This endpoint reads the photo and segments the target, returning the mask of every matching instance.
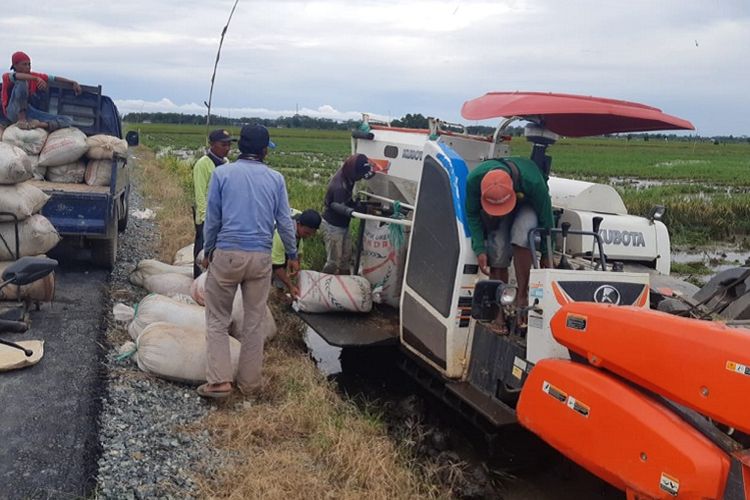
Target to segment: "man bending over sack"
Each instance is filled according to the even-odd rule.
[[[4,73],[2,77],[2,106],[3,114],[12,122],[16,122],[18,127],[22,129],[43,128],[52,131],[71,126],[73,121],[71,117],[55,115],[41,111],[37,103],[42,102],[42,94],[48,90],[48,82],[53,81],[71,84],[75,95],[81,95],[81,87],[77,82],[61,77],[31,71],[31,61],[29,55],[19,51],[12,55],[11,73]]]
[[[275,230],[272,249],[272,264],[274,276],[284,285],[293,299],[298,297],[299,293],[299,289],[292,281],[286,269],[288,260],[284,251],[284,247],[278,231]],[[321,217],[319,213],[311,208],[301,212],[293,210],[294,214],[292,216],[296,224],[296,236],[298,255],[299,259],[302,260],[302,248],[304,239],[310,238],[315,235],[321,223]]]
[[[216,169],[211,176],[204,229],[204,255],[203,266],[208,268],[205,289],[205,306],[207,333],[207,383],[198,387],[198,393],[205,397],[222,398],[231,394],[233,379],[240,391],[246,395],[261,388],[264,334],[259,327],[264,317],[271,283],[272,265],[271,250],[275,226],[284,245],[290,274],[294,276],[299,269],[294,223],[291,216],[284,176],[263,163],[269,147],[274,147],[267,129],[261,125],[247,125],[242,128],[238,145],[241,153],[237,161]],[[236,381],[234,377],[230,353],[229,328],[233,301],[238,285],[241,285],[244,313],[243,326],[238,338],[241,344]]]

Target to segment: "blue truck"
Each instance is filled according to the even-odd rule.
[[[51,197],[42,210],[42,215],[49,219],[64,240],[72,240],[82,248],[90,248],[92,261],[96,266],[113,269],[117,255],[118,233],[124,231],[128,222],[128,203],[130,192],[130,168],[126,157],[115,155],[112,161],[110,186],[91,186],[87,184],[50,182],[45,180],[29,181]],[[112,99],[102,94],[101,86],[82,86],[82,93],[76,96],[70,86],[50,84],[49,90],[34,105],[50,113],[73,117],[73,125],[88,135],[105,134],[122,138],[122,127],[119,113]],[[128,136],[129,145],[137,145],[137,133]]]

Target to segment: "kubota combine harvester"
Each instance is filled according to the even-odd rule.
[[[384,258],[393,260],[401,289],[398,309],[380,306],[367,315],[340,313],[299,315],[330,344],[347,347],[399,344],[404,354],[404,370],[448,403],[497,428],[521,424],[580,465],[637,499],[676,498],[750,499],[750,330],[695,318],[708,306],[711,312],[732,309],[730,319],[748,319],[750,272],[741,267],[698,293],[670,277],[670,237],[660,218],[664,208],[656,207],[648,218],[629,215],[618,193],[610,186],[550,177],[549,183],[558,224],[549,234],[538,228],[528,236],[533,249],[543,237],[557,241],[554,266],[532,269],[527,310],[519,310],[511,284],[483,279],[471,248],[465,210],[465,183],[468,172],[483,160],[510,155],[506,127],[518,119],[528,122],[525,135],[533,144],[531,157],[547,175],[552,164],[546,150],[561,136],[576,137],[622,132],[692,129],[691,123],[637,103],[571,95],[531,93],[491,93],[465,103],[461,114],[470,120],[506,117],[491,137],[473,135],[433,119],[430,130],[400,129],[367,121],[353,135],[353,149],[378,163],[380,172],[367,182],[362,196],[371,202],[368,214],[350,213],[365,225],[389,224],[389,213],[400,212],[406,217],[408,249],[402,262],[386,250]],[[501,309],[507,325],[507,333],[492,326]],[[528,314],[528,327],[518,327],[518,314]],[[692,318],[652,310],[657,307]]]

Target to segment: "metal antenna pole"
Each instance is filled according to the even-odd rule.
[[[211,82],[208,101],[203,103],[207,108],[206,133],[206,142],[207,140],[210,126],[211,108],[213,90],[217,69],[220,58],[221,51],[224,39],[239,0],[235,0],[234,4],[229,15],[227,22],[221,33],[220,41],[216,56]]]

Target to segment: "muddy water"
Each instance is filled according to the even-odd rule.
[[[396,348],[373,348],[365,350],[340,349],[330,346],[314,330],[308,329],[304,337],[311,356],[323,372],[336,382],[341,392],[354,400],[376,405],[383,413],[389,432],[395,440],[415,439],[414,429],[418,427],[418,437],[414,450],[418,457],[445,465],[459,462],[464,464],[462,479],[454,483],[453,493],[459,498],[500,498],[508,500],[599,499],[622,499],[625,495],[563,457],[522,428],[513,428],[500,435],[489,437],[468,423],[463,417],[423,390],[401,371],[398,364],[400,354]]]
[[[709,271],[707,274],[692,277],[694,281],[701,283],[706,283],[717,273],[739,266],[744,266],[750,263],[750,251],[746,250],[732,249],[729,245],[724,247],[679,251],[674,252],[672,256],[672,262],[685,264],[690,263],[703,263]]]

